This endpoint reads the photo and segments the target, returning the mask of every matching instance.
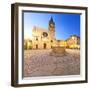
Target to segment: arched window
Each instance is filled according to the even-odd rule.
[[[38,38],[36,36],[36,41],[38,41]]]

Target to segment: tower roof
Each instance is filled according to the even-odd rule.
[[[50,21],[53,22],[53,18],[51,17]]]
[[[55,24],[52,17],[51,18],[49,22],[50,23],[51,23]]]

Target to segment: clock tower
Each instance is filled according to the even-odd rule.
[[[51,18],[49,21],[49,28],[48,26],[50,36],[52,41],[54,38],[55,40],[55,24],[52,17]]]

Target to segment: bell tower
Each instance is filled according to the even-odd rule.
[[[55,39],[55,24],[52,17],[51,18],[49,21],[49,28],[48,26],[50,36],[52,40]]]

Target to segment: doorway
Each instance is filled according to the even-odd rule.
[[[36,49],[38,49],[38,45],[36,43]]]
[[[46,43],[44,43],[43,46],[44,49],[46,49]]]

